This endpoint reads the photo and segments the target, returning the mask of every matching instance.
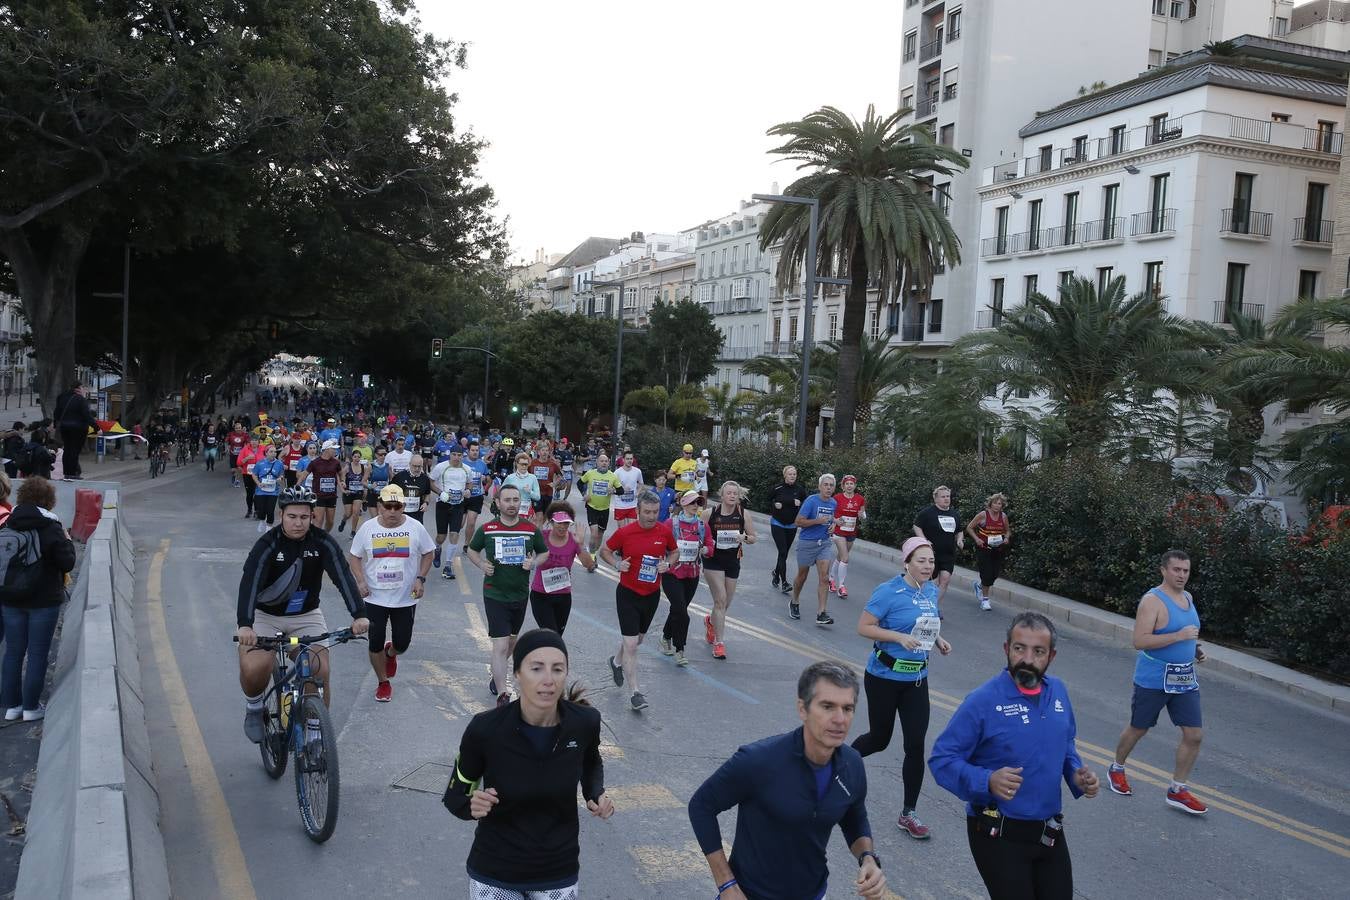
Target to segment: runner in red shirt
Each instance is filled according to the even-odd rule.
[[[292,433],[290,445],[283,449],[279,457],[285,465],[285,479],[288,487],[294,487],[298,479],[297,467],[299,462],[306,454],[305,443],[300,433]]]
[[[266,457],[261,446],[249,433],[244,433],[244,443],[235,458],[233,466],[236,474],[250,471],[253,465]],[[257,482],[251,477],[242,478],[245,494],[246,511],[245,518],[249,518],[253,516],[254,494]]]
[[[864,497],[856,491],[857,477],[852,475],[845,475],[841,481],[842,492],[835,495],[835,530],[832,537],[836,551],[836,559],[831,565],[830,571],[829,590],[844,599],[848,596],[845,584],[850,549],[858,534],[858,521],[866,518]]]
[[[232,486],[238,486],[240,482],[240,472],[237,459],[240,452],[249,441],[249,434],[243,427],[242,423],[236,421],[226,438],[232,477]]]
[[[324,441],[320,457],[309,464],[299,482],[313,491],[316,497],[314,526],[330,532],[334,523],[338,496],[341,464],[336,457],[338,445],[334,440]]]
[[[534,513],[534,519],[538,527],[543,528],[545,513],[554,498],[555,487],[560,486],[561,466],[552,456],[551,443],[547,440],[540,440],[537,446],[537,458],[531,461],[529,471],[535,475],[540,487],[541,500]]]
[[[678,560],[678,545],[668,523],[659,522],[660,498],[648,489],[637,497],[637,521],[617,529],[600,550],[600,558],[620,572],[620,581],[616,589],[616,605],[622,640],[618,653],[609,659],[612,676],[617,687],[628,684],[632,692],[630,701],[633,711],[645,709],[649,704],[639,689],[637,668],[639,647],[659,607],[661,578]]]

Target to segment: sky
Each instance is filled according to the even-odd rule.
[[[479,174],[496,191],[498,216],[508,221],[513,261],[533,259],[536,249],[563,254],[589,236],[620,237],[635,231],[673,233],[730,213],[753,193],[786,187],[795,177],[795,167],[766,154],[777,143],[764,132],[774,124],[799,119],[823,105],[833,105],[860,119],[870,102],[887,114],[898,104],[902,0],[719,0],[686,0],[677,4],[596,2],[592,0],[417,0],[423,28],[439,37],[468,43],[467,69],[454,71],[445,85],[458,96],[456,125],[487,141]]]

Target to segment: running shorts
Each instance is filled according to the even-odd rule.
[[[465,508],[464,504],[452,504],[439,501],[435,503],[436,535],[443,535],[451,533],[458,533],[462,530]]]
[[[610,510],[597,510],[587,505],[586,509],[588,526],[599,527],[602,531],[608,527],[610,516]]]
[[[519,634],[525,619],[528,606],[527,600],[512,602],[504,602],[484,598],[484,604],[489,638],[504,638]]]
[[[642,595],[622,585],[617,585],[616,590],[616,608],[621,634],[626,637],[644,635],[650,627],[659,606],[660,596],[659,590],[647,595]]]
[[[1173,725],[1180,727],[1202,727],[1201,707],[1199,690],[1170,694],[1161,689],[1153,689],[1134,684],[1131,705],[1131,726],[1140,729],[1150,729],[1156,725],[1162,709],[1166,708]]]

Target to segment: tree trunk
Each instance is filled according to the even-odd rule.
[[[860,240],[854,243],[850,264],[850,284],[846,292],[839,353],[833,428],[833,443],[840,447],[853,446],[857,405],[857,381],[861,360],[861,344],[866,314],[868,272],[864,246]]]

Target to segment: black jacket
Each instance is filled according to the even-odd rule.
[[[59,520],[50,517],[33,504],[16,505],[4,527],[19,531],[37,532],[42,558],[39,564],[45,568],[37,588],[30,596],[18,598],[9,604],[17,607],[38,608],[57,606],[64,601],[64,575],[74,569],[76,562],[76,553],[73,541],[65,535],[64,529]]]
[[[57,397],[55,405],[55,424],[57,428],[88,428],[96,423],[86,398],[73,391],[66,391]]]
[[[769,499],[768,510],[771,517],[782,525],[788,527],[795,527],[795,519],[807,495],[805,487],[798,481],[790,485],[781,481],[772,491]],[[779,508],[775,508],[774,503],[782,504]]]
[[[496,788],[500,802],[478,824],[466,867],[472,872],[508,884],[536,884],[563,880],[579,872],[579,828],[576,793],[579,782],[586,801],[596,800],[604,792],[603,767],[599,751],[601,714],[590,706],[561,700],[559,733],[550,752],[542,758],[521,730],[523,722],[518,701],[475,715],[464,732],[454,770],[443,801],[450,813],[470,821],[470,797],[474,789]]]

